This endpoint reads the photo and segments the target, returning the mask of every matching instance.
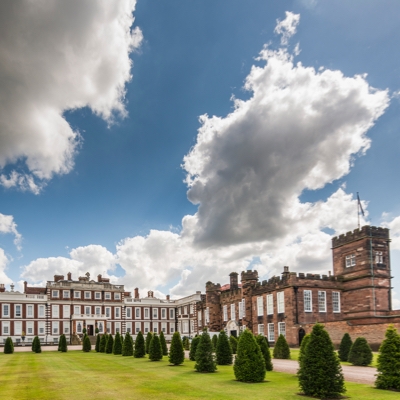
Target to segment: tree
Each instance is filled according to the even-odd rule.
[[[162,349],[159,337],[156,333],[154,333],[149,347],[149,359],[152,361],[158,361],[162,359],[163,357],[162,353]]]
[[[320,398],[339,398],[346,390],[344,384],[344,380],[340,363],[329,335],[322,325],[317,323],[315,324],[311,333],[310,338],[304,349],[304,353],[301,360],[301,364],[297,374],[299,381],[299,385],[302,391],[305,395]]]
[[[265,336],[261,335],[257,335],[256,337],[256,341],[259,346],[264,359],[266,370],[267,371],[272,371],[273,369],[273,365],[271,361],[271,356],[269,347],[268,342]]]
[[[115,336],[115,337],[113,345],[112,351],[114,355],[121,355],[122,353],[122,343],[121,336],[119,332],[117,332]]]
[[[183,340],[183,344],[184,350],[189,350],[190,348],[190,341],[188,337],[184,337]]]
[[[175,365],[179,365],[183,363],[184,361],[185,355],[183,347],[183,344],[180,335],[178,331],[175,331],[173,335],[170,347],[169,358],[169,363]]]
[[[245,329],[239,338],[237,350],[237,354],[235,358],[234,367],[233,367],[236,380],[243,382],[262,382],[265,377],[266,371],[264,359],[260,348],[253,334],[247,329]]]
[[[96,339],[95,350],[96,352],[100,352],[100,345],[101,339],[99,334],[97,334]]]
[[[280,334],[274,348],[273,353],[273,357],[277,359],[289,359],[291,358],[290,353],[290,349],[287,342],[285,338],[282,334]]]
[[[67,344],[67,340],[65,335],[63,333],[60,338],[59,345],[59,351],[63,352],[67,352],[68,349]]]
[[[162,350],[163,357],[168,355],[168,350],[164,334],[161,330],[160,335],[160,342]]]
[[[4,350],[4,354],[12,354],[14,352],[14,348],[13,343],[11,337],[7,337],[6,342],[5,340]]]
[[[310,339],[310,334],[306,334],[303,338],[301,342],[300,348],[299,355],[298,359],[299,367],[301,367],[302,363],[303,358],[304,360],[306,348]]]
[[[107,334],[103,334],[101,337],[99,349],[99,353],[100,352],[104,353],[106,350],[107,338]]]
[[[140,358],[144,357],[146,353],[145,348],[145,343],[143,335],[141,331],[139,331],[135,342],[134,353],[134,357],[136,358]]]
[[[216,365],[213,354],[213,348],[211,340],[208,333],[205,329],[200,337],[199,345],[198,343],[196,353],[195,359],[196,363],[195,364],[195,368],[197,372],[215,372],[217,368]]]
[[[200,340],[200,336],[196,335],[192,340],[189,354],[189,358],[191,361],[195,361],[195,357],[197,348],[198,345]]]
[[[112,334],[108,334],[107,337],[107,341],[105,351],[108,354],[112,354],[113,346],[114,339],[113,338]]]
[[[132,337],[129,332],[127,332],[124,339],[122,349],[122,356],[133,356],[133,342]]]
[[[35,337],[32,343],[32,351],[36,353],[41,353],[41,345],[40,340],[38,336],[35,336]]]
[[[83,341],[83,351],[86,352],[90,352],[91,350],[91,344],[90,339],[88,335],[85,335]]]
[[[342,338],[339,348],[338,355],[339,355],[339,359],[344,362],[347,361],[348,361],[348,357],[352,344],[353,344],[350,335],[347,333],[345,333]]]
[[[149,349],[151,341],[153,334],[152,332],[148,332],[146,336],[145,346],[146,354],[149,354]]]
[[[218,365],[228,365],[232,364],[232,350],[230,345],[229,340],[224,330],[221,330],[221,331],[218,337],[218,340],[216,348],[216,361]]]
[[[61,347],[62,335],[61,335],[58,342],[58,351],[61,351]]]
[[[216,352],[216,349],[218,341],[218,334],[215,334],[214,336],[213,334],[212,341],[213,352]]]
[[[378,370],[377,378],[374,385],[379,389],[392,390],[400,390],[400,336],[394,326],[390,325],[386,331],[385,338],[380,347],[377,363],[377,372]]]
[[[232,350],[232,353],[235,354],[236,354],[237,350],[237,345],[238,341],[236,337],[232,335],[230,335],[229,339]]]
[[[364,337],[358,337],[353,344],[349,352],[348,361],[354,365],[359,366],[368,366],[372,362],[373,356],[372,351],[367,341]]]

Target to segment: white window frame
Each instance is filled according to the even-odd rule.
[[[356,265],[356,256],[354,253],[345,256],[345,263],[346,267],[352,267]]]
[[[126,307],[125,311],[126,315],[126,318],[132,319],[132,308],[130,307]]]
[[[274,305],[273,294],[269,294],[266,296],[267,306],[267,315],[273,315],[274,313]]]
[[[318,291],[318,306],[319,312],[326,312],[326,291]]]
[[[268,341],[270,342],[274,342],[275,340],[275,334],[274,323],[268,323]]]
[[[68,290],[63,290],[63,298],[70,298],[70,291]]]
[[[81,313],[81,306],[74,306],[74,314],[76,315],[80,315]]]
[[[34,322],[32,321],[27,321],[26,324],[26,335],[34,335]]]
[[[286,312],[285,311],[284,293],[284,291],[280,291],[282,292],[277,292],[277,310],[278,314]]]
[[[340,294],[340,292],[334,292],[336,291],[332,292],[332,299],[333,313],[340,313],[341,311]]]
[[[95,300],[101,300],[101,292],[95,292]]]
[[[9,336],[10,334],[10,321],[2,321],[2,335],[5,336]]]
[[[63,322],[63,333],[66,334],[70,334],[70,323],[68,322]]]
[[[153,332],[158,334],[159,333],[158,330],[158,322],[153,322]]]
[[[52,307],[52,318],[60,318],[60,316],[59,305],[54,305],[54,304],[50,307]]]
[[[175,323],[172,323],[171,321],[170,326],[170,332],[172,335],[175,331]]]
[[[153,319],[158,319],[158,308],[154,308],[152,309],[153,313]]]
[[[258,324],[258,334],[264,336],[264,324]]]
[[[183,320],[182,323],[182,333],[189,333],[189,321],[187,320]]]
[[[104,333],[104,323],[103,321],[99,321],[98,324],[99,333]]]
[[[130,332],[128,333],[132,334],[132,322],[126,322],[126,332]]]
[[[236,315],[235,304],[233,304],[235,303],[231,304],[230,309],[231,307],[230,311],[231,315],[231,320],[236,320]]]
[[[265,315],[264,314],[263,309],[263,298],[264,297],[260,296],[258,297],[257,298],[257,310],[258,314],[256,315],[261,316]]]
[[[378,264],[383,264],[383,252],[381,251],[376,251],[375,254],[375,263]]]
[[[242,300],[242,312],[243,310],[242,318],[245,318],[246,314],[245,301],[244,297]]]
[[[95,314],[96,316],[100,316],[101,314],[101,306],[95,306]]]
[[[2,318],[10,318],[10,304],[3,304],[2,307]]]
[[[74,299],[81,299],[81,291],[74,291]]]
[[[175,319],[175,310],[172,308],[170,308],[169,311],[169,318],[171,319]]]
[[[189,312],[190,314],[194,314],[194,305],[192,304],[190,304]]]
[[[307,312],[312,312],[312,291],[310,290],[304,290],[303,296],[304,298],[304,311]]]
[[[119,332],[120,334],[121,332],[121,323],[119,322],[115,322],[114,325],[115,329],[115,333]]]
[[[63,318],[70,318],[70,305],[63,305]]]
[[[45,316],[45,305],[38,305],[38,318],[44,318]]]
[[[51,294],[53,298],[59,298],[59,290],[54,290],[50,291],[52,292]]]
[[[86,291],[85,290],[84,295],[85,300],[91,299],[91,293],[90,291]]]
[[[58,336],[60,334],[59,329],[59,321],[52,321],[52,335]]]
[[[141,311],[140,313],[141,308],[139,307],[135,307],[135,319],[140,319]]]
[[[209,307],[206,307],[205,314],[205,323],[208,324],[209,322]]]
[[[114,300],[121,300],[121,294],[119,293],[114,293]]]
[[[22,318],[22,304],[15,304],[14,307],[14,317],[17,318]],[[19,309],[19,316],[17,313],[18,307]]]
[[[87,315],[91,315],[91,306],[85,306],[84,309],[84,314]]]
[[[107,333],[111,333],[111,322],[107,322],[106,325],[106,327]]]
[[[26,304],[26,315],[27,313],[26,317],[29,318],[34,318],[34,305],[32,305],[28,304],[27,306]]]
[[[105,292],[104,296],[105,294],[105,300],[111,300],[111,292]]]
[[[105,307],[105,314],[106,318],[111,318],[111,307]]]
[[[45,322],[43,321],[39,321],[38,324],[38,335],[44,335],[45,333]]]
[[[141,322],[135,322],[135,334],[138,334],[141,329]]]
[[[167,319],[167,309],[165,308],[161,308],[161,319]]]
[[[184,306],[183,309],[183,314],[186,315],[188,314],[187,310],[188,312],[187,306]]]
[[[149,331],[150,333],[150,322],[144,322],[144,332],[146,335]]]
[[[22,332],[22,321],[14,321],[14,335],[16,336],[18,336],[16,335],[21,336]]]
[[[114,307],[115,319],[118,319],[116,318],[120,319],[121,317],[121,308],[119,307]]]
[[[286,338],[286,323],[284,322],[278,322],[278,335],[282,335],[281,334]]]
[[[223,308],[223,321],[228,321],[228,316],[227,305],[224,305]]]
[[[167,324],[166,322],[162,322],[161,325],[161,330],[163,333],[167,333]]]
[[[146,307],[145,309],[144,307],[144,319],[150,319],[150,309]]]

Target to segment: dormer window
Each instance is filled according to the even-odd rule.
[[[345,259],[346,261],[346,267],[351,267],[356,265],[356,255],[354,254],[349,254],[351,255],[347,255]]]

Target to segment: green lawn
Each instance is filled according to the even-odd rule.
[[[9,399],[140,399],[257,399],[305,399],[296,395],[298,391],[297,380],[294,375],[275,372],[267,372],[267,382],[258,384],[243,384],[235,381],[232,366],[220,366],[215,374],[200,374],[193,371],[194,362],[185,361],[184,365],[176,367],[169,366],[167,360],[152,363],[146,359],[137,359],[100,353],[83,353],[79,351],[71,351],[67,353],[45,352],[40,354],[26,353],[15,353],[11,355],[0,354],[0,399]],[[380,391],[366,385],[347,383],[347,395],[353,399],[397,399],[399,393]]]

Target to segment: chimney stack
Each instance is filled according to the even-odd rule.
[[[102,282],[102,275],[100,274],[96,277],[98,278],[98,282]]]
[[[238,273],[234,272],[233,272],[229,275],[230,277],[230,290],[234,290],[238,289]]]
[[[71,272],[68,272],[67,277],[69,282],[70,281],[72,280],[72,276]]]
[[[166,295],[166,300],[169,301],[170,301],[170,295]]]
[[[140,289],[136,288],[134,290],[134,297],[135,299],[139,299],[139,290]]]
[[[24,281],[24,293],[28,292],[27,291],[27,285],[28,285],[27,281]]]

